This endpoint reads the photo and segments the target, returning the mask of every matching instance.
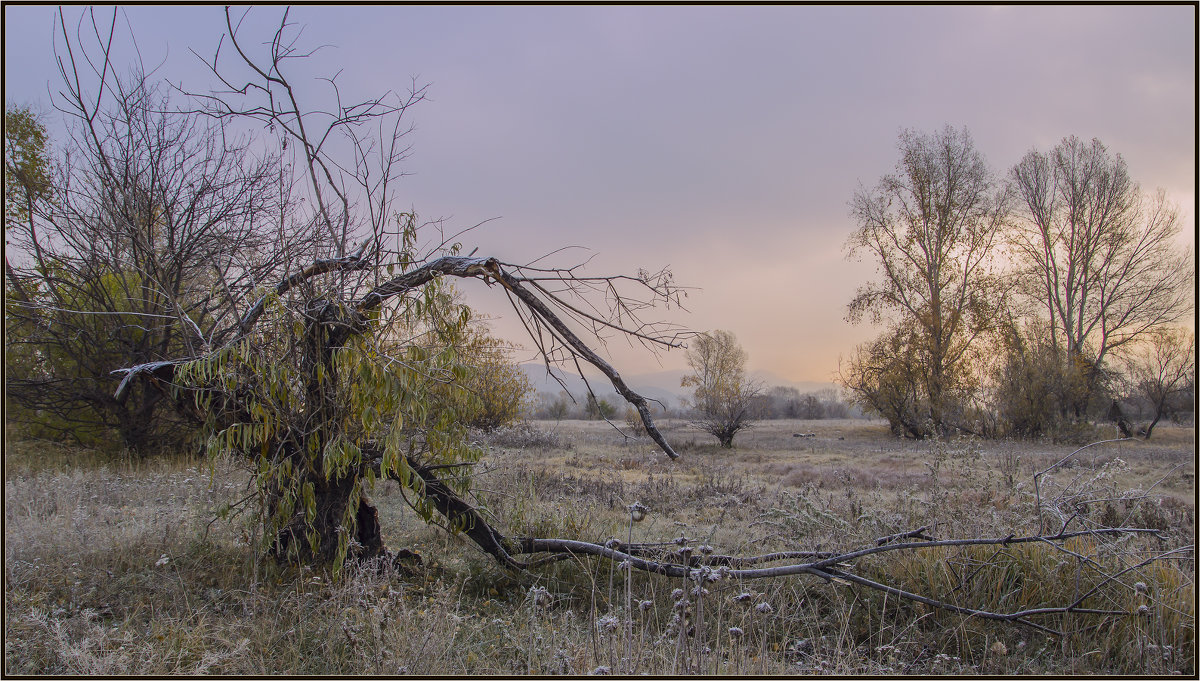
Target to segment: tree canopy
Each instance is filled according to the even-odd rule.
[[[894,427],[916,434],[939,432],[958,419],[951,413],[955,396],[969,379],[971,354],[979,337],[992,324],[999,301],[999,281],[993,267],[994,250],[1008,212],[1008,194],[989,169],[967,131],[948,127],[931,135],[907,130],[899,136],[900,157],[894,174],[885,175],[874,189],[859,188],[851,202],[851,213],[859,227],[846,242],[850,256],[868,255],[878,263],[880,278],[861,287],[849,307],[849,320],[858,321],[868,314],[878,322],[886,316],[895,323],[893,335],[903,326],[911,355],[893,355],[893,360],[912,363],[904,371],[917,380],[916,403],[911,406],[916,422],[893,422]],[[857,381],[851,388],[861,392],[866,384]]]

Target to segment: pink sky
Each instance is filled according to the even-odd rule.
[[[500,217],[469,237],[480,253],[519,263],[569,244],[591,249],[594,273],[629,273],[671,265],[680,284],[699,287],[688,299],[689,314],[671,318],[696,330],[731,329],[749,353],[750,366],[797,381],[829,381],[841,355],[880,330],[844,322],[845,306],[875,265],[845,260],[842,245],[854,227],[846,206],[859,182],[871,186],[894,167],[899,130],[966,126],[993,168],[1004,172],[1032,148],[1048,149],[1065,135],[1100,139],[1127,160],[1132,175],[1147,189],[1162,187],[1180,206],[1185,226],[1181,244],[1194,244],[1196,165],[1196,6],[791,6],[755,7],[303,6],[291,10],[309,44],[328,43],[313,73],[342,72],[339,82],[350,95],[404,88],[411,76],[431,84],[430,99],[413,112],[414,132],[403,199],[426,218],[445,217],[450,228]],[[162,64],[159,75],[196,86],[203,74],[188,48],[207,55],[224,25],[220,6],[125,7],[146,64]],[[5,104],[31,104],[51,114],[47,83],[56,77],[51,47],[54,7],[5,6]],[[659,359],[612,344],[613,361],[625,374],[658,370]],[[262,7],[251,13],[251,25],[267,27],[282,8]],[[662,369],[683,368],[682,352],[660,357]],[[496,328],[514,339],[521,335],[511,320],[501,319]]]

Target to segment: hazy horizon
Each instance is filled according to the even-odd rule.
[[[844,321],[854,289],[874,276],[875,264],[847,260],[842,246],[854,227],[846,206],[859,183],[870,187],[895,166],[898,132],[966,126],[991,167],[1002,174],[1032,148],[1047,150],[1067,135],[1099,139],[1127,161],[1131,175],[1146,191],[1162,187],[1181,210],[1183,244],[1194,245],[1196,166],[1196,6],[428,6],[300,6],[290,10],[306,45],[328,44],[311,65],[312,76],[336,73],[347,98],[404,89],[412,79],[430,84],[429,99],[411,111],[413,153],[404,165],[403,200],[425,218],[443,217],[451,231],[499,217],[467,235],[468,248],[511,262],[527,262],[565,246],[582,246],[557,258],[564,265],[593,257],[588,273],[615,274],[671,267],[679,284],[698,288],[685,300],[690,312],[663,315],[694,330],[729,329],[748,352],[750,370],[770,371],[794,382],[830,382],[840,357],[881,330]],[[221,6],[132,6],[123,8],[144,61],[157,75],[197,88],[208,85],[195,52],[210,55],[225,25]],[[58,79],[53,57],[55,7],[5,5],[5,103],[43,111],[54,135],[57,119],[47,91]],[[613,340],[608,355],[623,375],[684,368],[682,351],[656,357],[639,346]],[[495,293],[464,283],[465,298],[496,317],[497,333],[518,342],[524,333]],[[245,29],[262,37],[277,22],[283,7],[255,7]],[[69,27],[86,8],[66,7]]]

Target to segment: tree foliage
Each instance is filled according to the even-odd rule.
[[[892,426],[917,438],[955,426],[951,414],[962,406],[951,399],[970,382],[972,352],[980,335],[990,328],[999,302],[999,281],[993,266],[993,251],[1008,210],[1007,193],[994,177],[967,132],[947,127],[932,135],[905,130],[899,141],[900,157],[895,174],[885,175],[874,189],[859,188],[851,202],[851,213],[859,227],[846,243],[850,256],[868,255],[879,264],[880,279],[861,287],[849,307],[849,320],[858,321],[868,314],[877,322],[888,316],[895,325],[888,342],[906,349],[887,361],[908,363],[900,373],[918,392],[905,409],[920,409],[919,427],[908,417]],[[859,394],[881,379],[879,363],[849,371],[857,377],[855,391]],[[895,403],[898,393],[867,400],[870,405]],[[866,360],[883,348],[878,344],[858,357]],[[904,410],[888,409],[888,413],[899,415]]]
[[[735,434],[751,426],[754,415],[752,410],[761,388],[747,377],[745,367],[747,355],[737,342],[733,333],[723,330],[716,330],[694,338],[687,351],[686,358],[692,373],[682,379],[682,387],[694,387],[692,405],[698,415],[695,425],[718,439],[722,447],[731,448]]]
[[[10,230],[23,228],[32,223],[35,205],[41,204],[49,195],[51,188],[52,163],[50,139],[47,131],[39,116],[28,108],[6,106],[4,129],[4,216],[6,238]],[[12,286],[14,294],[25,297],[24,283],[17,277],[5,253],[5,274],[8,285]]]
[[[616,407],[605,398],[599,398],[593,393],[588,393],[584,408],[584,414],[588,419],[601,420],[608,420],[614,417],[616,413]]]
[[[925,397],[920,387],[922,379],[915,332],[903,324],[886,332],[871,342],[857,347],[849,360],[839,366],[839,380],[865,412],[877,415],[887,420],[893,434],[918,439],[925,437],[931,429],[927,419],[928,410],[924,403]]]
[[[29,221],[33,213],[33,205],[41,201],[51,189],[52,161],[49,135],[39,116],[27,107],[5,106],[4,143],[5,230]]]
[[[1067,360],[1065,352],[1054,344],[1047,324],[1041,320],[1035,318],[1023,321],[1008,319],[998,340],[998,358],[989,377],[992,387],[991,402],[998,418],[994,435],[1025,437],[1043,437],[1074,439],[1077,426],[1069,416],[1065,405],[1073,404],[1084,389],[1087,367]]]
[[[519,350],[516,346],[492,335],[484,324],[471,319],[464,335],[463,344],[459,352],[469,369],[461,384],[478,402],[478,406],[466,419],[470,426],[487,431],[512,424],[522,416],[532,398],[533,387],[525,373],[513,359],[513,353]]]
[[[177,396],[191,396],[198,413],[207,417],[208,447],[212,454],[234,454],[250,463],[263,504],[266,550],[290,560],[341,565],[350,554],[362,558],[383,552],[378,523],[366,494],[378,479],[397,479],[410,493],[414,508],[428,521],[435,511],[424,498],[424,481],[416,471],[473,463],[482,452],[467,439],[467,427],[484,408],[478,391],[472,390],[471,313],[440,279],[432,279],[412,297],[362,313],[346,302],[302,292],[267,295],[254,334],[175,368],[172,385]],[[469,468],[461,468],[452,479],[452,488],[464,492],[469,484]],[[411,251],[400,256],[401,263],[417,261]]]

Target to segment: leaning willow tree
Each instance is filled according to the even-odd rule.
[[[998,565],[1011,545],[1058,546],[1079,536],[1092,540],[1157,532],[1129,527],[1069,527],[1077,518],[1078,498],[1049,485],[1047,475],[1073,458],[1074,453],[1034,476],[1036,534],[940,540],[925,527],[880,538],[873,545],[846,551],[796,550],[741,557],[699,551],[664,552],[661,544],[596,543],[570,538],[508,537],[470,500],[470,468],[482,452],[470,443],[462,422],[479,406],[462,379],[473,370],[468,330],[470,311],[456,302],[450,281],[501,288],[547,364],[592,365],[639,413],[647,433],[671,459],[677,456],[656,427],[644,398],[627,386],[618,372],[588,345],[619,333],[652,347],[679,347],[688,336],[675,327],[641,318],[654,305],[677,305],[682,294],[668,273],[588,277],[577,267],[553,268],[508,263],[489,257],[462,256],[456,235],[424,243],[415,217],[392,209],[396,166],[405,156],[403,114],[424,95],[422,89],[349,104],[332,80],[337,107],[326,113],[306,111],[283,68],[298,56],[286,16],[260,56],[239,35],[238,22],[226,11],[228,32],[209,64],[225,89],[194,96],[205,105],[196,111],[233,126],[257,121],[291,158],[292,184],[283,183],[282,219],[310,238],[305,249],[280,249],[279,265],[286,273],[276,281],[228,296],[241,304],[235,321],[204,335],[195,352],[119,368],[118,398],[139,383],[163,392],[183,412],[203,423],[210,453],[234,455],[251,463],[264,528],[262,549],[285,561],[341,566],[348,560],[386,556],[378,515],[368,496],[375,481],[398,481],[410,505],[427,520],[462,534],[507,568],[520,569],[574,555],[599,555],[636,569],[699,582],[806,575],[837,584],[852,584],[971,617],[1015,622],[1053,633],[1033,620],[1055,615],[1130,616],[1109,594],[1127,574],[1157,561],[1189,553],[1191,546],[1162,551],[1113,567],[1068,551],[1088,577],[1074,602],[1005,612],[966,606],[953,594],[934,598],[877,581],[853,570],[857,561],[893,552],[989,547]],[[112,44],[98,31],[99,45]]]
[[[563,318],[633,333],[650,342],[673,344],[665,335],[642,333],[580,309],[567,295],[598,284],[613,292],[625,280],[668,302],[676,295],[667,277],[633,279],[576,277],[567,270],[534,270],[488,258],[458,257],[456,247],[420,262],[401,251],[400,262],[383,265],[396,275],[360,294],[332,284],[344,274],[370,268],[371,254],[364,250],[345,257],[321,260],[282,281],[256,301],[224,344],[198,357],[149,363],[125,370],[118,395],[137,377],[146,377],[205,422],[210,453],[234,453],[251,460],[264,507],[267,549],[282,558],[340,566],[347,557],[369,557],[384,554],[377,515],[365,493],[377,479],[396,479],[407,492],[414,508],[428,521],[435,511],[501,561],[510,564],[513,551],[465,499],[469,482],[469,466],[482,452],[469,442],[465,425],[480,398],[460,386],[473,367],[462,351],[470,314],[446,293],[445,277],[472,279],[503,287],[547,358],[562,352],[597,367],[640,413],[650,435],[672,458],[676,455],[655,427],[645,399],[627,387],[616,370],[580,340]],[[615,312],[628,318],[637,315],[628,295],[615,295]],[[568,285],[558,293],[548,282]],[[402,235],[415,235],[411,221]]]
[[[546,362],[595,366],[640,413],[648,432],[669,456],[676,456],[654,425],[647,403],[578,334],[601,339],[611,333],[627,335],[653,347],[678,347],[685,335],[673,326],[641,320],[640,313],[656,305],[678,305],[680,293],[668,272],[588,278],[578,269],[523,266],[483,257],[463,257],[456,238],[393,208],[398,167],[407,154],[405,113],[425,96],[416,84],[406,93],[350,102],[331,78],[333,110],[309,111],[301,103],[309,93],[286,74],[291,60],[301,58],[287,14],[265,49],[240,35],[241,18],[226,10],[227,33],[207,64],[222,86],[216,92],[184,93],[193,105],[178,115],[205,117],[231,131],[258,131],[263,148],[285,159],[279,202],[280,235],[292,235],[303,249],[280,243],[270,259],[282,273],[275,281],[215,274],[212,289],[240,288],[224,296],[240,308],[227,324],[207,330],[188,352],[117,369],[116,401],[147,385],[170,398],[181,413],[202,424],[208,452],[247,460],[257,485],[265,550],[284,560],[340,566],[348,559],[384,555],[378,516],[367,494],[377,480],[398,480],[414,509],[431,522],[438,513],[450,529],[463,532],[505,563],[513,550],[469,503],[470,466],[483,452],[469,441],[466,425],[480,408],[480,395],[466,387],[481,358],[471,349],[470,309],[458,302],[449,279],[473,280],[503,289]],[[79,73],[72,60],[108,64],[116,23],[95,20],[90,21],[99,54],[87,55],[61,21],[68,73]],[[96,92],[104,92],[110,72],[96,69]]]

